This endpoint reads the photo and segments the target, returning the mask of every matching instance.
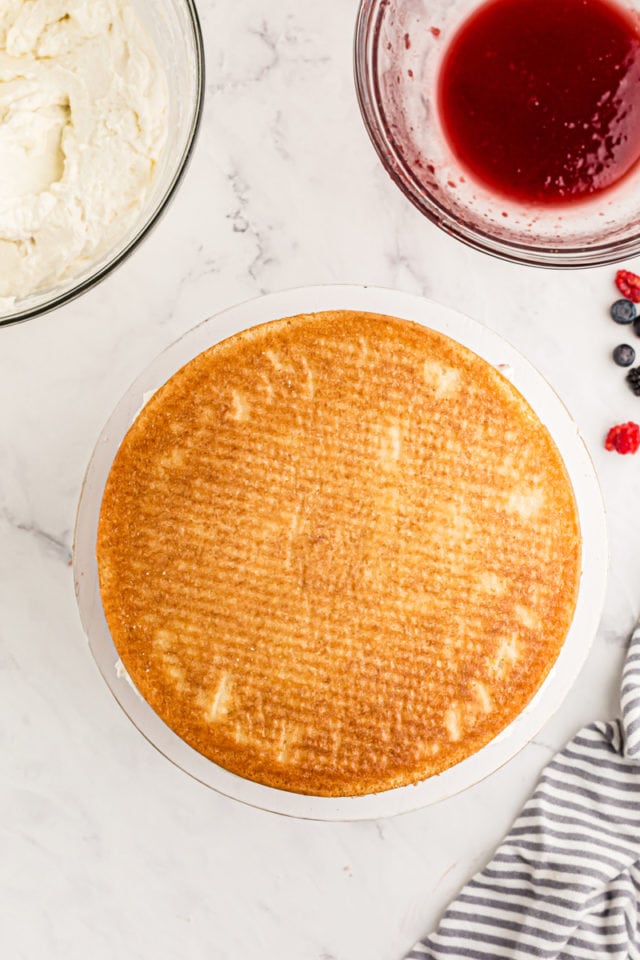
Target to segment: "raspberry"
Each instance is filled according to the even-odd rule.
[[[619,270],[616,275],[616,285],[618,289],[623,296],[634,303],[640,303],[640,277],[633,273],[627,270]]]
[[[628,423],[617,425],[610,429],[605,442],[605,446],[608,451],[614,450],[620,454],[626,454],[630,453],[635,454],[640,447],[640,425],[629,421]]]

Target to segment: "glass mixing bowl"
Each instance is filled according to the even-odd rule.
[[[585,267],[611,263],[640,254],[640,163],[615,187],[582,203],[552,207],[526,205],[501,198],[471,179],[450,151],[441,126],[436,100],[436,81],[444,52],[459,25],[486,0],[361,0],[355,35],[355,76],[358,99],[367,130],[387,172],[416,207],[440,228],[473,247],[511,261],[546,267]],[[638,15],[640,1],[620,3]]]
[[[135,223],[122,235],[117,243],[83,272],[54,286],[18,300],[6,311],[0,310],[0,325],[12,324],[29,319],[67,303],[103,279],[129,255],[147,234],[165,210],[181,179],[191,154],[201,117],[204,88],[204,60],[202,36],[197,11],[193,0],[131,0],[137,13],[155,44],[167,76],[168,86],[168,138],[153,186]]]

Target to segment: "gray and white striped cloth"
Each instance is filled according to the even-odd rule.
[[[535,791],[489,865],[471,880],[444,915],[436,932],[415,946],[407,956],[413,960],[466,960],[551,958],[561,960],[640,960],[640,626],[633,633],[624,671],[621,692],[622,720],[594,723],[582,729],[545,769]]]

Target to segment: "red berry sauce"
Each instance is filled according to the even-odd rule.
[[[640,157],[640,26],[629,13],[610,0],[489,0],[465,21],[451,40],[440,70],[438,89],[439,112],[445,135],[454,154],[471,175],[497,193],[525,202],[556,204],[584,199],[613,185],[628,173]]]

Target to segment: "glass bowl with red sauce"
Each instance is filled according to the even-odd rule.
[[[640,253],[640,1],[619,0],[362,0],[355,31],[355,69],[358,100],[372,141],[390,176],[422,213],[447,232],[475,248],[512,261],[547,267],[583,267],[611,263]]]

